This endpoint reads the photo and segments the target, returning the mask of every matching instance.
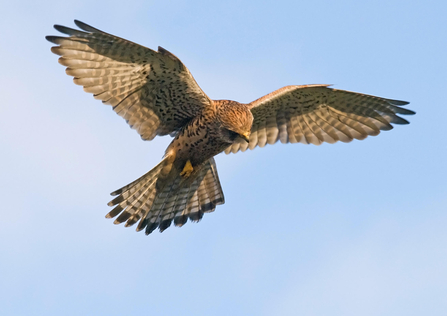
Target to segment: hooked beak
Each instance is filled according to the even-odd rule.
[[[246,132],[248,133],[240,134],[239,134],[242,139],[244,139],[248,144],[249,142],[250,132]]]

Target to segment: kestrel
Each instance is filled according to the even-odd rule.
[[[93,93],[94,98],[112,106],[114,111],[126,120],[130,126],[140,134],[143,140],[151,140],[156,136],[170,135],[174,137],[167,149],[161,162],[137,180],[111,193],[115,198],[107,204],[114,207],[105,217],[110,218],[116,217],[114,224],[125,223],[126,227],[139,222],[136,230],[149,234],[157,228],[162,232],[173,223],[180,227],[188,221],[199,221],[205,213],[214,211],[216,206],[224,203],[224,197],[213,156],[222,152],[233,153],[280,142],[313,144],[345,142],[377,135],[383,130],[393,129],[392,124],[409,124],[396,114],[409,115],[416,113],[401,107],[409,102],[382,98],[363,94],[329,88],[329,85],[300,85],[286,86],[248,104],[225,100],[212,100],[202,91],[185,65],[174,55],[161,47],[156,51],[104,32],[75,19],[75,24],[82,30],[55,25],[55,29],[69,37],[47,36],[47,40],[59,46],[52,47],[51,52],[61,56],[58,62],[66,67],[66,73],[74,78],[74,83],[83,86],[86,92]]]

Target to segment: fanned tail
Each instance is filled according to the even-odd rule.
[[[126,227],[131,226],[140,220],[136,231],[144,230],[147,235],[157,228],[162,232],[174,222],[175,226],[183,226],[189,220],[197,222],[202,218],[204,213],[214,211],[217,205],[224,203],[224,196],[220,183],[214,159],[209,159],[191,179],[183,179],[175,169],[174,176],[166,176],[166,169],[169,163],[165,158],[155,167],[143,176],[113,193],[118,196],[107,205],[112,206],[116,205],[114,209],[105,216],[108,218],[112,218],[120,214],[113,223],[117,224],[125,222]]]
[[[159,164],[141,177],[127,185],[111,193],[112,196],[119,195],[107,204],[110,206],[116,206],[106,216],[106,218],[112,218],[120,214],[113,223],[115,224],[119,224],[127,221],[125,227],[133,225],[136,222],[143,216],[144,212],[149,210],[156,193],[156,187],[159,176],[166,164],[166,159],[163,159]]]

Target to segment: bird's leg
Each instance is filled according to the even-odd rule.
[[[186,178],[190,176],[193,171],[193,168],[191,164],[190,160],[186,160],[188,161],[186,162],[182,172],[179,174],[183,177]]]

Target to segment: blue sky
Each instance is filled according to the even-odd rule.
[[[0,222],[1,315],[444,315],[447,308],[447,182],[445,122],[447,111],[445,96],[447,77],[447,29],[445,1],[131,1],[100,2],[24,1],[2,3],[0,42],[2,102],[0,106],[2,218]],[[44,36],[57,34],[52,24],[72,25],[75,18],[113,34],[155,49],[160,45],[177,55],[188,67],[204,91],[213,99],[231,99],[246,103],[283,86],[293,84],[330,83],[337,88],[408,101],[417,114],[409,119],[412,123],[361,141],[328,145],[277,145],[235,155],[219,155],[216,160],[227,203],[199,222],[148,236],[105,219],[109,193],[142,175],[158,162],[170,140],[166,137],[145,143],[116,113],[75,86],[59,64]]]

